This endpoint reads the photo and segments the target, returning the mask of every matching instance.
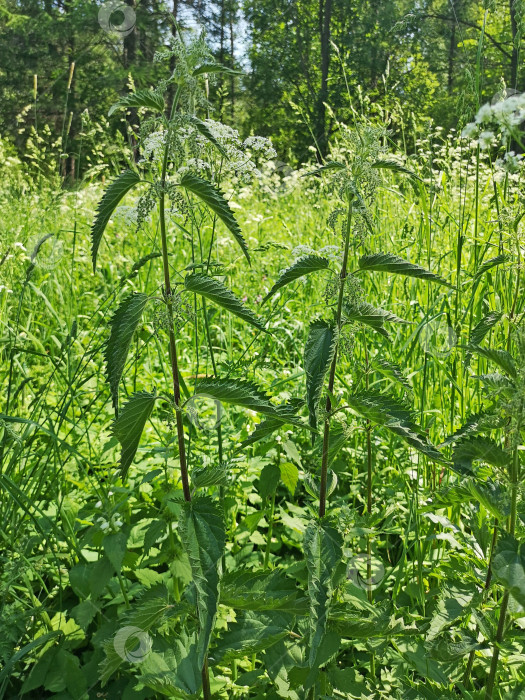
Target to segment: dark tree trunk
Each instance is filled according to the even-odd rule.
[[[451,27],[449,43],[448,60],[448,74],[447,85],[448,95],[452,94],[454,74],[454,64],[456,45],[456,25],[455,18],[453,15],[451,23]],[[451,0],[451,6],[454,15],[454,0]]]
[[[125,37],[123,42],[124,56],[124,66],[128,74],[134,66],[136,62],[137,30],[136,25],[131,32]],[[130,137],[130,144],[132,149],[135,162],[139,160],[139,155],[136,135],[139,125],[137,110],[132,107],[129,111]],[[135,10],[136,6],[135,0],[126,0],[126,3]]]
[[[172,36],[175,40],[177,33],[177,20],[179,5],[179,0],[173,0],[171,16],[172,16],[171,26],[170,28]],[[175,87],[174,83],[170,83],[168,91],[168,114],[171,114],[171,110],[175,94]],[[170,70],[172,75],[175,68],[175,57],[171,55],[170,62]]]
[[[517,43],[518,28],[517,24],[516,7],[516,0],[510,0],[510,14],[511,24],[512,40],[513,44],[512,48],[511,65],[510,67],[511,71],[510,86],[514,89],[518,89],[518,57],[519,53]]]
[[[235,0],[230,0],[229,24],[230,38],[230,68],[234,68],[235,64],[234,45],[234,26],[235,4]],[[235,75],[232,74],[230,83],[231,95],[231,117],[233,123],[235,112]]]
[[[318,155],[323,158],[327,151],[326,116],[326,109],[325,104],[328,99],[328,81],[331,51],[330,41],[331,37],[330,31],[332,8],[332,0],[319,0],[319,24],[321,56],[321,85],[318,97],[316,124]]]

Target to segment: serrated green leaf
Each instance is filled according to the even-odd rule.
[[[131,294],[122,301],[113,316],[110,324],[111,328],[110,335],[105,351],[105,356],[107,377],[111,392],[113,405],[116,411],[118,407],[118,388],[124,369],[133,336],[141,320],[143,311],[148,300],[148,294]]]
[[[149,89],[143,89],[124,96],[112,105],[107,115],[111,117],[113,113],[122,108],[137,108],[144,107],[157,112],[163,113],[165,108],[165,102],[163,96],[154,91]]]
[[[388,253],[377,253],[375,254],[362,256],[359,261],[359,267],[361,270],[376,271],[381,271],[393,273],[435,282],[448,287],[453,287],[440,276],[431,272],[420,266],[409,262],[395,255]]]
[[[231,462],[227,462],[211,466],[195,467],[191,473],[191,481],[194,488],[202,488],[217,485],[226,485],[228,482],[231,466]]]
[[[304,367],[306,375],[306,391],[309,414],[309,423],[313,430],[317,430],[317,411],[322,391],[323,384],[326,373],[332,361],[335,351],[337,334],[334,326],[321,319],[311,322],[305,346],[304,357]]]
[[[409,169],[393,160],[379,160],[372,163],[371,167],[375,169],[384,169],[388,170],[402,174],[408,175],[410,177],[423,182],[423,181],[419,176]]]
[[[216,278],[200,273],[194,273],[186,276],[184,282],[186,290],[196,293],[208,299],[219,306],[262,331],[268,333],[264,326],[264,321],[242,303],[235,294]]]
[[[250,258],[246,242],[242,234],[239,226],[228,203],[219,189],[209,182],[197,176],[190,173],[185,173],[182,178],[180,183],[184,188],[198,197],[220,218],[232,234],[241,248],[248,262],[250,263]]]
[[[381,358],[377,357],[372,360],[371,364],[372,368],[384,376],[400,384],[408,390],[406,391],[412,391],[412,388],[405,377],[401,368],[398,364],[390,362]]]
[[[437,637],[444,629],[466,614],[479,599],[475,587],[456,583],[446,584],[442,590],[427,633],[427,641],[431,641]]]
[[[409,323],[394,314],[384,309],[374,307],[370,304],[366,302],[357,302],[354,304],[348,304],[344,306],[343,311],[344,322],[357,322],[368,326],[374,329],[384,336],[390,338],[384,327],[384,322]]]
[[[237,71],[223,65],[219,64],[212,63],[208,63],[200,66],[193,71],[193,76],[196,76],[209,73],[223,73],[237,75],[241,75],[243,71]]]
[[[334,589],[334,575],[342,557],[343,540],[341,535],[336,528],[330,525],[326,521],[320,523],[314,522],[310,523],[305,531],[303,544],[308,573],[308,590],[310,601],[310,615],[309,619],[310,635],[309,664],[311,668],[315,661],[318,649],[324,637]]]
[[[275,294],[279,289],[304,276],[313,272],[329,268],[329,262],[326,258],[313,254],[302,257],[289,267],[285,269],[263,300],[263,304]]]
[[[119,441],[122,447],[120,465],[122,477],[124,480],[136,453],[145,424],[150,416],[157,398],[156,395],[145,392],[137,392],[131,396],[130,400],[125,404],[117,419],[114,422],[112,427],[113,433]]]
[[[486,437],[479,436],[475,437],[471,437],[456,444],[452,457],[453,462],[470,470],[474,461],[482,461],[497,467],[505,467],[510,463],[511,455],[503,449],[493,440]]]
[[[281,478],[281,472],[279,466],[274,463],[269,463],[264,466],[261,472],[258,482],[258,492],[262,499],[266,499],[273,495],[276,490]]]
[[[197,599],[197,608],[200,626],[197,648],[198,666],[202,669],[215,623],[219,600],[219,585],[222,572],[222,558],[225,548],[226,538],[221,510],[207,497],[199,497],[184,505],[179,523],[180,535],[190,562]]]
[[[520,605],[525,606],[525,542],[519,542],[516,538],[509,534],[505,534],[500,539],[496,546],[492,565],[492,569],[495,580],[501,584],[510,592],[513,597]]]
[[[227,158],[227,154],[224,148],[214,136],[208,127],[207,124],[196,117],[192,115],[186,115],[186,119],[209,141],[214,145],[223,157]]]
[[[210,652],[210,665],[228,664],[233,660],[263,651],[287,636],[291,627],[292,616],[273,611],[263,612],[243,611],[238,615],[236,621],[228,626],[228,630],[222,635]]]
[[[443,442],[440,446],[447,446],[463,439],[471,435],[490,429],[500,427],[498,416],[489,412],[483,411],[472,415],[471,415],[464,424]]]
[[[122,199],[133,187],[140,182],[140,178],[134,171],[126,170],[111,183],[102,198],[97,208],[96,217],[91,229],[92,245],[92,255],[93,269],[95,272],[98,251],[103,234],[111,216]]]
[[[469,345],[473,345],[478,346],[483,340],[487,334],[499,321],[502,318],[503,314],[498,312],[490,312],[484,316],[478,324],[471,331],[469,339]]]
[[[474,276],[474,280],[477,281],[485,273],[489,270],[496,266],[500,265],[508,261],[509,257],[507,255],[503,254],[490,259],[486,260],[477,270]]]
[[[511,378],[516,378],[517,372],[512,356],[506,350],[487,348],[483,348],[478,345],[467,345],[469,352],[479,355],[496,364],[508,374]]]
[[[319,174],[326,171],[333,170],[340,170],[345,169],[346,166],[343,164],[335,161],[331,161],[321,166],[312,171],[311,171],[302,176],[306,177]]]
[[[314,499],[319,500],[320,496],[320,476],[310,474],[306,473],[304,477],[303,484],[305,489]],[[331,469],[327,469],[326,498],[329,498],[337,486],[338,481],[337,474]],[[329,436],[332,437],[332,430]],[[329,454],[329,464],[331,462]],[[322,451],[322,446],[320,448]]]
[[[294,398],[284,405],[275,407],[276,412],[280,414],[282,418],[280,419],[269,417],[257,424],[252,434],[242,442],[237,451],[243,450],[248,446],[270,435],[285,424],[287,416],[291,416],[292,420],[295,421],[295,414],[305,403],[303,399]]]
[[[500,485],[488,480],[481,482],[471,478],[465,478],[461,483],[439,491],[434,492],[430,503],[422,507],[422,511],[432,511],[438,508],[447,507],[451,505],[467,503],[475,501],[482,504],[496,519],[503,521],[510,513],[510,501],[507,493]]]
[[[155,692],[157,696],[164,696],[180,698],[194,697],[199,690],[202,682],[201,670],[197,662],[197,645],[195,633],[188,634],[183,630],[174,638],[170,638],[170,645],[161,652],[153,651],[149,653],[141,663],[140,670],[140,682]]]
[[[277,569],[273,571],[254,571],[242,569],[226,573],[221,583],[220,603],[239,610],[281,610],[298,614],[305,614],[308,610],[305,598],[299,598],[299,591],[292,580],[286,576],[283,571]]]

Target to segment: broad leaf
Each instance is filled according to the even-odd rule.
[[[504,534],[497,544],[493,558],[492,569],[495,580],[502,584],[511,594],[520,605],[525,606],[525,542],[519,542],[516,538],[509,534]]]
[[[290,615],[275,611],[259,612],[246,611],[239,614],[235,622],[229,625],[228,630],[223,634],[210,652],[210,664],[214,665],[219,663],[227,664],[236,659],[261,652],[279,641],[288,635],[292,619]]]
[[[486,437],[478,436],[469,438],[456,444],[452,457],[454,463],[471,470],[473,461],[481,461],[497,467],[505,468],[509,464],[511,457],[510,453],[501,448],[495,441]]]
[[[222,515],[218,507],[208,497],[199,497],[185,504],[179,523],[180,535],[189,558],[197,599],[197,607],[200,629],[197,645],[198,666],[202,669],[214,626],[219,602],[219,584],[222,573],[222,557],[224,553],[226,538]]]
[[[407,391],[411,392],[412,388],[403,373],[401,367],[397,364],[377,357],[372,360],[371,364],[372,368],[384,376],[402,385]]]
[[[407,175],[422,182],[424,181],[411,170],[393,160],[379,160],[372,163],[371,167],[377,169],[384,169],[403,174]]]
[[[435,639],[445,628],[449,626],[469,611],[474,603],[479,602],[479,595],[476,595],[476,589],[472,586],[453,584],[447,584],[442,590],[427,633],[427,642]]]
[[[483,340],[487,334],[498,322],[502,318],[503,314],[498,312],[490,312],[482,318],[480,322],[472,329],[469,339],[469,345],[473,345],[478,346]]]
[[[154,91],[149,89],[143,89],[122,97],[117,102],[112,105],[107,115],[111,117],[113,113],[122,108],[134,108],[145,107],[151,110],[163,113],[165,108],[165,104],[164,99],[161,95]]]
[[[474,278],[475,281],[478,281],[483,274],[494,267],[502,264],[508,261],[509,257],[503,254],[490,259],[486,260],[476,271]]]
[[[320,645],[324,637],[334,589],[334,580],[335,572],[342,558],[343,539],[341,535],[336,528],[324,521],[320,523],[314,522],[310,523],[305,531],[303,544],[308,572],[308,590],[310,601],[310,616],[309,621],[310,631],[309,665],[313,666]]]
[[[105,354],[107,377],[111,392],[113,405],[116,410],[118,409],[118,389],[127,358],[133,335],[141,319],[144,308],[148,300],[148,294],[132,294],[125,299],[121,303],[111,319],[111,328],[110,337],[106,346]]]
[[[475,501],[482,504],[496,519],[503,521],[510,513],[510,500],[507,492],[503,490],[501,486],[488,480],[481,482],[471,478],[466,478],[459,484],[434,493],[430,503],[421,509],[425,511],[432,511],[438,508],[446,507],[457,504],[462,504]]]
[[[156,399],[156,395],[145,392],[139,392],[134,394],[124,406],[120,414],[113,424],[113,432],[119,441],[122,447],[120,465],[122,477],[124,479],[133,460],[137,450],[144,427],[151,414]]]
[[[227,485],[231,466],[229,462],[217,464],[218,465],[197,467],[192,470],[191,475],[191,481],[194,488],[201,488],[216,485]]]
[[[161,652],[151,651],[140,664],[140,683],[155,691],[155,697],[173,697],[180,698],[195,697],[201,686],[202,679],[201,670],[198,664],[196,634],[188,635],[184,629],[177,636],[171,638],[169,646]]]
[[[195,273],[186,276],[184,281],[185,287],[188,291],[197,293],[209,300],[262,331],[268,332],[264,326],[264,321],[242,303],[235,294],[216,278],[200,273]]]
[[[409,262],[395,255],[388,253],[377,253],[375,254],[362,256],[359,261],[359,267],[361,270],[378,271],[383,271],[436,282],[448,287],[453,287],[440,276],[431,272],[420,266]]]
[[[307,611],[305,598],[298,598],[299,591],[290,577],[289,579],[280,569],[269,571],[248,571],[242,569],[226,573],[221,583],[220,603],[239,610],[280,610],[304,615]]]
[[[219,142],[213,135],[205,122],[192,115],[187,115],[186,117],[193,126],[211,143],[215,146],[222,156],[226,158],[227,156],[226,152],[223,147]]]
[[[236,75],[241,75],[243,71],[234,70],[225,66],[221,64],[204,64],[200,66],[193,71],[193,76],[196,76],[204,74],[221,73],[231,74]]]
[[[92,255],[93,269],[95,272],[98,251],[103,234],[111,216],[120,202],[133,186],[140,182],[140,177],[133,171],[127,170],[111,183],[104,195],[97,208],[96,217],[91,230],[92,244]]]
[[[289,267],[285,269],[263,300],[263,304],[274,295],[278,290],[299,278],[316,271],[329,268],[329,262],[326,258],[316,255],[308,255],[302,257]]]
[[[357,322],[371,327],[387,338],[390,338],[384,327],[384,322],[409,323],[390,312],[380,308],[376,308],[366,302],[356,302],[358,303],[345,305],[343,309],[344,322]]]
[[[337,336],[334,326],[322,320],[316,320],[311,323],[304,351],[304,367],[306,375],[306,395],[309,414],[309,422],[312,429],[317,430],[317,412],[325,376],[334,356]]]
[[[220,218],[233,235],[242,250],[250,264],[250,258],[245,240],[242,234],[239,226],[228,203],[219,189],[209,182],[197,176],[190,173],[185,173],[182,178],[180,183],[184,188],[198,197]]]
[[[275,410],[283,417],[280,419],[269,417],[257,424],[251,435],[242,442],[237,451],[243,450],[248,446],[270,435],[278,429],[283,427],[287,417],[290,417],[292,421],[296,421],[295,414],[298,409],[304,405],[304,400],[295,398],[288,403],[282,406],[276,406]]]
[[[506,350],[487,348],[483,348],[478,345],[467,345],[469,351],[487,359],[488,360],[496,364],[508,374],[511,378],[516,378],[517,372],[512,356]]]
[[[490,429],[494,429],[501,426],[499,417],[488,412],[483,411],[472,415],[471,415],[464,424],[443,442],[440,446],[447,446],[463,439],[471,435],[486,431]]]

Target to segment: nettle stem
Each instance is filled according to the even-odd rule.
[[[330,369],[328,388],[328,394],[326,402],[326,416],[324,426],[323,446],[321,470],[319,513],[320,518],[325,515],[326,507],[327,474],[328,468],[329,441],[330,429],[330,414],[332,406],[331,399],[334,387],[337,362],[337,348],[336,346]],[[336,332],[339,333],[341,328],[342,307],[344,295],[345,282],[347,275],[347,269],[352,218],[353,199],[353,195],[349,195],[347,222],[344,243],[344,249],[342,265],[340,276],[339,293],[335,320]]]
[[[164,277],[164,296],[168,312],[170,360],[173,385],[174,402],[176,414],[176,422],[181,476],[184,498],[187,502],[191,501],[191,496],[187,463],[182,413],[180,406],[180,384],[178,362],[174,329],[173,306],[167,240],[165,210],[165,193],[167,166],[169,153],[170,131],[170,125],[177,108],[181,92],[181,86],[179,85],[173,102],[167,131],[161,175],[161,189],[159,203],[160,228]],[[202,683],[204,700],[211,700],[211,694],[207,658],[205,659],[202,671]]]

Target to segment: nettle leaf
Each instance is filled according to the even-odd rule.
[[[319,500],[320,496],[320,478],[319,476],[306,473],[304,477],[303,484],[305,489],[314,499]],[[326,498],[329,498],[337,486],[338,480],[337,474],[333,470],[329,469],[327,471]],[[332,430],[329,436],[332,437]],[[322,452],[322,445],[320,449]]]
[[[508,493],[499,485],[489,480],[482,482],[476,480],[472,478],[466,478],[459,484],[440,491],[435,492],[432,497],[432,502],[422,508],[425,511],[432,511],[438,508],[475,501],[483,505],[487,511],[491,513],[495,518],[501,521],[505,519],[510,513],[510,502]]]
[[[97,210],[96,217],[91,229],[92,245],[92,255],[93,269],[95,272],[98,251],[103,234],[111,216],[122,199],[133,187],[141,181],[139,175],[130,169],[124,172],[110,184],[99,204]]]
[[[346,166],[342,163],[340,163],[335,161],[331,161],[309,172],[302,176],[307,177],[312,175],[316,175],[323,172],[330,170],[340,170],[345,169]]]
[[[186,290],[199,294],[243,320],[264,332],[268,333],[264,326],[264,321],[242,303],[235,294],[216,278],[200,273],[194,273],[186,276],[184,282]]]
[[[507,351],[503,350],[488,348],[483,348],[478,345],[468,345],[467,347],[470,352],[478,355],[498,365],[502,369],[511,377],[515,379],[517,375],[517,373],[513,358]]]
[[[409,323],[390,312],[380,308],[376,308],[366,302],[356,302],[358,303],[345,305],[343,310],[344,322],[350,322],[354,321],[368,326],[376,330],[385,337],[390,338],[384,327],[384,322]]]
[[[285,486],[290,492],[293,497],[298,481],[299,473],[298,469],[296,465],[290,462],[284,462],[279,465],[281,478],[282,481]]]
[[[272,611],[264,612],[258,612],[246,611],[239,614],[235,622],[229,625],[228,630],[222,635],[210,653],[210,665],[226,664],[236,659],[260,652],[274,645],[288,634],[291,627],[292,616],[279,612]]]
[[[402,385],[407,391],[411,392],[412,388],[405,377],[401,368],[397,363],[393,363],[377,357],[372,360],[371,364],[372,368],[384,376]]]
[[[440,276],[431,272],[420,266],[409,262],[395,255],[388,253],[377,253],[362,256],[359,261],[359,267],[361,270],[376,271],[383,271],[436,282],[437,283],[449,287],[453,287]]]
[[[497,543],[493,559],[492,569],[495,580],[501,584],[510,592],[513,597],[520,605],[525,606],[525,542],[519,542],[516,538],[509,534],[504,534]]]
[[[326,373],[332,361],[337,345],[336,340],[337,334],[334,326],[321,319],[311,322],[305,346],[304,357],[304,367],[306,375],[306,384],[307,402],[309,413],[309,422],[312,429],[317,430],[317,411],[322,391],[323,384]]]
[[[365,610],[357,609],[350,604],[346,603],[334,604],[329,614],[329,629],[338,632],[342,637],[350,639],[366,639],[393,636],[404,629],[403,625],[392,619],[392,611],[390,602],[385,601],[374,606],[367,605]]]
[[[243,71],[238,71],[227,67],[221,64],[209,63],[208,64],[204,64],[197,68],[193,72],[193,76],[196,76],[204,74],[221,73],[231,74],[236,75],[241,75]]]
[[[303,544],[308,573],[308,590],[310,601],[310,615],[309,619],[310,635],[309,666],[313,665],[317,656],[317,652],[324,638],[334,589],[334,579],[337,568],[342,558],[343,539],[337,529],[325,521],[319,522],[311,522],[305,531]]]
[[[419,176],[409,169],[395,161],[391,160],[379,160],[372,163],[371,167],[375,169],[385,169],[402,174],[407,175],[422,182],[423,181]]]
[[[227,201],[224,197],[220,190],[211,183],[197,176],[190,173],[185,173],[182,178],[180,183],[185,189],[199,197],[222,221],[233,235],[246,257],[248,263],[251,263],[246,242],[243,236],[240,228]]]
[[[191,473],[191,480],[194,488],[201,488],[216,485],[227,485],[231,466],[231,462],[227,462],[211,466],[195,467]]]
[[[257,424],[251,435],[242,442],[237,451],[243,450],[248,446],[270,435],[278,429],[283,427],[283,424],[287,422],[288,416],[292,421],[296,421],[295,415],[299,409],[305,404],[304,400],[298,398],[294,398],[284,405],[275,407],[276,412],[280,414],[281,418],[277,418],[269,417]]]
[[[196,117],[192,115],[186,115],[186,119],[209,141],[214,145],[223,157],[227,158],[227,154],[225,150],[218,140],[214,137],[206,123]]]
[[[121,302],[113,316],[110,324],[111,328],[110,337],[106,346],[105,355],[107,377],[111,392],[113,405],[118,410],[118,390],[134,333],[141,320],[143,311],[148,300],[148,294],[132,294]]]
[[[258,386],[251,382],[242,380],[215,378],[209,378],[199,381],[196,387],[196,394],[223,402],[241,406],[276,419],[282,423],[290,423],[299,427],[308,428],[303,422],[294,417],[292,413],[280,407],[272,405],[269,398]]]
[[[473,604],[479,602],[479,595],[473,586],[466,586],[453,583],[445,586],[442,591],[427,633],[427,641],[431,641],[437,637],[444,629],[452,624],[470,610]]]
[[[292,579],[288,577],[279,569],[271,571],[255,571],[239,569],[225,574],[221,584],[220,600],[221,604],[237,609],[258,611],[269,610],[279,610],[297,614],[303,614],[307,613],[306,599],[299,597],[299,591]]]
[[[499,321],[502,318],[503,314],[499,312],[490,312],[482,318],[480,322],[472,329],[469,339],[469,345],[473,345],[478,346],[483,340],[488,333]]]
[[[124,96],[112,105],[107,115],[111,117],[113,113],[122,108],[137,108],[144,107],[157,112],[163,113],[165,109],[165,102],[163,97],[158,93],[149,89],[143,89]]]
[[[326,258],[313,254],[302,257],[289,267],[285,269],[263,300],[263,304],[274,295],[279,289],[304,276],[313,272],[329,268],[329,262]]]
[[[509,260],[509,256],[503,254],[487,260],[476,270],[474,277],[475,281],[479,280],[481,276],[494,267],[503,264]]]
[[[461,467],[471,470],[473,461],[480,461],[485,462],[493,466],[504,468],[510,463],[511,458],[511,454],[503,449],[493,440],[486,437],[479,436],[475,437],[471,437],[461,442],[457,443],[454,449],[452,457],[453,462]]]
[[[486,389],[495,394],[500,394],[511,397],[515,391],[512,381],[505,376],[499,373],[491,373],[489,374],[475,375],[482,383]]]
[[[400,437],[413,447],[435,461],[445,462],[446,460],[436,447],[431,443],[420,427],[413,422],[411,410],[396,398],[372,392],[362,392],[347,397],[347,403],[355,411],[372,422],[384,427]]]
[[[114,422],[112,427],[113,433],[116,436],[122,447],[120,465],[122,477],[124,479],[135,456],[144,427],[152,412],[157,395],[146,392],[137,392],[131,396],[129,400],[124,406],[118,417]]]
[[[197,645],[195,633],[189,634],[184,629],[175,637],[170,638],[170,645],[161,652],[152,651],[141,661],[140,674],[140,683],[151,689],[159,696],[164,696],[180,698],[194,697],[199,690],[202,682],[201,670],[197,663]]]
[[[459,441],[471,435],[479,433],[484,431],[501,427],[500,418],[496,415],[489,412],[483,411],[472,415],[471,415],[464,424],[443,442],[440,446],[447,446]]]
[[[200,631],[197,644],[198,666],[202,669],[215,623],[219,600],[219,584],[222,573],[222,557],[225,549],[226,537],[221,510],[207,497],[200,497],[184,504],[179,523],[180,535],[189,558],[197,600],[197,608],[200,626]]]

